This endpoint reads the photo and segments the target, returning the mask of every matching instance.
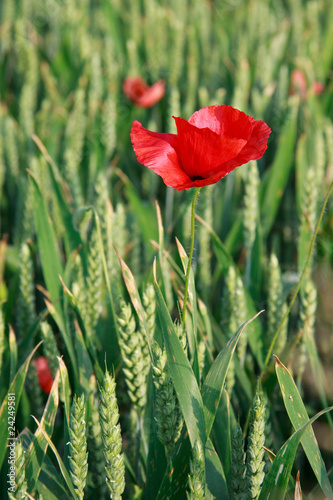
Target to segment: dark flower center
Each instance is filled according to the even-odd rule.
[[[194,181],[204,180],[204,177],[200,176],[192,176],[191,179],[194,183]]]

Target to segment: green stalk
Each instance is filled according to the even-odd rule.
[[[193,253],[194,246],[195,228],[195,208],[201,187],[197,187],[192,203],[191,218],[191,236],[190,251],[187,268],[186,273],[185,286],[184,301],[182,315],[182,325],[183,329],[185,328],[186,306],[188,294],[189,278]]]

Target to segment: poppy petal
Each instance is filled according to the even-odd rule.
[[[189,176],[193,180],[198,177],[205,178],[210,177],[212,172],[225,163],[236,157],[244,147],[247,141],[243,139],[236,138],[219,135],[208,128],[199,128],[193,125],[181,118],[174,118],[176,122],[178,143],[179,145],[178,151],[182,168]]]
[[[49,393],[51,390],[53,383],[53,377],[52,377],[48,362],[46,357],[42,356],[40,356],[34,360],[34,364],[35,366],[39,384],[41,388],[44,392]]]
[[[173,187],[179,190],[184,189],[191,183],[189,176],[182,170],[179,164],[178,157],[176,149],[177,145],[177,136],[173,134],[151,132],[143,127],[138,121],[134,121],[131,130],[131,139],[136,156],[139,162],[149,168],[162,177],[166,185]]]
[[[141,107],[148,108],[152,106],[158,102],[163,98],[165,91],[165,85],[163,80],[160,80],[150,87],[147,87],[140,97],[136,98],[136,104]]]
[[[248,140],[252,132],[252,126],[251,117],[231,106],[223,105],[215,105],[213,106],[205,107],[194,113],[189,119],[189,123],[199,128],[208,128],[219,135],[226,136],[230,138]]]
[[[264,121],[256,121],[254,118],[250,117],[252,121],[253,125],[252,133],[248,141],[245,146],[236,157],[214,169],[211,173],[212,184],[217,182],[235,168],[247,163],[252,160],[256,160],[262,157],[267,148],[267,141],[271,131]]]

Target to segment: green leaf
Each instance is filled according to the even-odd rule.
[[[12,381],[16,372],[17,368],[17,362],[18,354],[16,338],[13,328],[9,325],[9,340],[10,360],[10,382]]]
[[[158,239],[159,245],[158,249],[159,253],[159,262],[162,274],[164,295],[165,296],[169,311],[171,311],[173,307],[172,295],[170,281],[170,268],[167,260],[166,253],[164,249],[164,230],[160,208],[156,200],[156,210],[158,226],[159,240]]]
[[[299,429],[303,425],[310,421],[301,397],[298,391],[295,383],[290,373],[276,356],[276,363],[275,367],[278,380],[287,412],[291,422],[295,430]],[[311,427],[308,427],[304,432],[301,443],[311,466],[323,491],[328,498],[332,498],[333,494],[323,459],[322,458],[316,438]]]
[[[66,251],[67,258],[73,251],[82,246],[82,242],[80,234],[73,226],[73,215],[70,210],[69,206],[64,197],[62,187],[60,186],[60,182],[56,180],[56,176],[54,170],[54,166],[49,163],[49,168],[51,181],[58,205],[60,214],[64,228],[65,228],[64,235],[64,240]]]
[[[150,425],[149,440],[149,447],[147,461],[146,479],[145,500],[155,500],[163,478],[166,467],[165,449],[157,436],[157,429],[156,420],[154,417],[154,400],[151,405],[145,408],[149,408]],[[155,398],[155,387],[152,388],[153,396]],[[157,456],[159,460],[155,460]]]
[[[197,381],[177,335],[166,305],[157,282],[155,281],[155,287],[157,303],[157,309],[159,314],[169,366],[170,372],[179,403],[187,426],[192,447],[193,447],[196,440],[200,440],[204,445],[206,441],[205,421],[203,404]]]
[[[296,164],[295,162],[296,170],[296,195],[297,211],[299,215],[302,213],[302,207],[304,198],[306,173],[308,166],[308,159],[306,154],[306,150],[307,138],[306,134],[302,134],[297,142],[296,153]]]
[[[120,262],[123,277],[126,287],[131,299],[134,308],[138,316],[140,322],[145,332],[150,353],[151,353],[151,340],[149,337],[149,333],[146,320],[146,314],[142,305],[141,299],[135,283],[135,280],[129,268],[121,257],[119,253],[115,247],[114,247]]]
[[[192,269],[190,269],[189,278],[189,286],[188,293],[189,301],[192,311],[191,310],[192,315],[193,327],[191,330],[187,329],[187,334],[190,351],[191,355],[191,359],[193,359],[193,370],[198,381],[199,379],[199,369],[197,351],[197,310],[197,303],[195,286],[194,277]],[[177,238],[176,239],[177,246],[183,267],[184,273],[186,275],[188,260],[185,250]]]
[[[62,297],[61,290],[61,282],[59,277],[63,275],[63,268],[60,257],[60,252],[58,248],[56,239],[52,224],[48,214],[48,210],[44,199],[37,183],[33,176],[30,173],[30,178],[33,188],[33,208],[37,237],[38,247],[40,255],[44,279],[52,302],[52,307],[49,309],[58,326],[63,338],[74,369],[76,367],[75,354],[70,336],[67,331],[64,315],[61,302]]]
[[[168,498],[175,500],[183,500],[188,479],[190,454],[191,452],[191,445],[188,432],[183,432],[177,444],[171,459],[172,469],[168,468],[165,472],[156,500],[164,500]]]
[[[56,238],[45,201],[34,177],[30,173],[30,179],[33,189],[33,209],[39,250],[44,277],[47,289],[50,295],[51,300],[62,321],[63,321],[63,314],[61,308],[61,284],[59,278],[63,273],[63,268],[60,257],[60,253],[57,244]]]
[[[48,500],[68,500],[68,490],[62,478],[59,474],[56,468],[47,455],[45,455],[42,466],[36,486],[38,492],[43,493]],[[29,429],[25,428],[23,432],[19,435],[26,453],[34,439],[34,434]]]
[[[90,362],[94,366],[94,371],[100,383],[102,382],[104,375],[97,358],[94,347],[92,344],[88,334],[87,334],[83,320],[75,299],[75,298],[71,292],[61,279],[65,296],[68,298],[68,302],[70,306],[75,314],[81,333],[76,334],[76,351],[78,360],[81,365],[79,369],[80,388],[82,384],[82,376],[84,372],[88,373],[86,381],[83,387],[87,390],[89,384],[88,380],[91,373]],[[86,353],[87,351],[90,357],[90,361],[86,357]],[[81,366],[83,362],[85,366]],[[84,356],[84,361],[82,357],[82,356]]]
[[[10,385],[9,389],[0,409],[0,429],[7,429],[8,417],[8,395],[15,394],[15,411],[17,411],[21,396],[28,369],[32,358],[37,350],[41,344],[41,341],[33,350],[19,369]],[[7,439],[8,437],[7,432],[0,432],[0,469],[1,467],[6,453]]]
[[[40,441],[43,439],[53,452],[55,456],[59,466],[60,471],[64,479],[71,496],[70,498],[77,500],[77,496],[68,472],[58,452],[49,435],[43,427],[41,421],[40,423],[35,419],[36,423],[38,424],[38,428],[35,434],[35,436],[38,432],[39,439]],[[43,458],[45,458],[45,453]]]
[[[280,204],[283,195],[292,169],[294,158],[294,149],[297,129],[298,99],[292,99],[291,116],[284,126],[280,134],[278,147],[273,164],[267,172],[266,177],[261,184],[260,194],[261,202],[261,210],[263,237],[266,238],[275,220]]]
[[[219,354],[212,365],[205,380],[201,391],[204,408],[206,428],[206,436],[208,439],[215,417],[221,396],[227,372],[235,349],[240,336],[246,325],[253,321],[260,313],[257,313],[254,317],[241,325],[241,326]]]
[[[277,454],[272,464],[269,472],[264,481],[258,500],[280,500],[284,498],[296,453],[299,444],[307,428],[318,418],[325,413],[332,410],[333,407],[330,407],[317,414],[301,427],[286,441]]]
[[[208,439],[205,448],[205,456],[206,478],[206,484],[208,491],[211,495],[211,498],[221,498],[225,500],[229,499],[228,489],[226,480],[222,465],[210,439]],[[208,496],[206,493],[206,499]]]
[[[53,431],[54,424],[59,402],[59,394],[58,390],[59,376],[59,369],[58,369],[44,410],[42,418],[35,433],[34,438],[27,452],[26,467],[26,477],[28,485],[28,490],[31,491],[35,488],[42,465],[43,459],[46,454],[48,445],[45,435],[51,436]]]
[[[325,373],[322,365],[320,360],[318,351],[313,334],[308,330],[310,329],[305,329],[304,339],[307,351],[309,358],[314,381],[318,391],[321,403],[325,408],[328,405],[327,398]],[[332,429],[333,425],[332,418],[330,414],[327,417]]]
[[[227,392],[223,390],[212,429],[212,437],[215,447],[220,458],[225,476],[228,484],[230,481],[231,452],[230,420],[230,400]]]

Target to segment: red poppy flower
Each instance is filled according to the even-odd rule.
[[[131,138],[136,156],[140,163],[153,170],[162,177],[166,185],[181,190],[213,184],[217,182],[235,168],[252,160],[258,159],[262,157],[267,147],[267,142],[271,129],[262,121],[257,121],[252,117],[230,106],[222,105],[214,105],[195,112],[188,121],[174,117],[178,134],[158,133],[152,132],[144,128],[138,121],[134,121],[131,130]]]
[[[47,358],[43,356],[36,358],[33,362],[35,366],[37,375],[38,377],[39,384],[42,390],[47,393],[50,393],[53,384],[53,380],[50,369],[48,363]]]
[[[160,80],[153,85],[149,87],[144,81],[141,77],[127,77],[123,83],[123,91],[126,96],[127,97],[138,106],[145,108],[151,107],[163,98],[165,91],[165,84],[163,80]]]

